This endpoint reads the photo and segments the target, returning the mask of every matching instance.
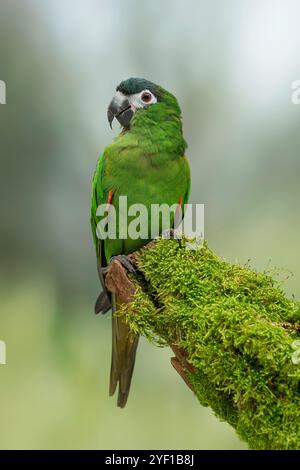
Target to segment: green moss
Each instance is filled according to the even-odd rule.
[[[121,313],[132,328],[160,346],[174,344],[186,350],[191,364],[195,367],[196,372],[189,377],[197,397],[202,405],[211,407],[217,416],[231,424],[236,430],[239,436],[255,449],[300,449],[300,366],[295,359],[300,356],[295,349],[300,345],[294,341],[299,340],[300,305],[286,297],[279,282],[267,273],[258,273],[246,266],[232,265],[216,256],[206,244],[197,251],[180,248],[175,240],[159,240],[152,249],[143,250],[139,255],[138,264],[148,283],[147,290],[138,285],[134,303],[123,306]]]

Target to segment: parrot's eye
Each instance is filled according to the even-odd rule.
[[[141,98],[144,103],[150,103],[152,100],[152,94],[148,91],[146,91],[142,93]]]
[[[149,90],[148,89],[144,89],[144,90],[136,94],[130,95],[130,103],[132,107],[134,110],[143,108],[147,108],[150,105],[157,103],[157,99],[155,95]]]

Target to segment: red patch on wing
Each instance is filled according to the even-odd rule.
[[[182,203],[183,199],[182,196],[180,196],[178,204],[176,209],[175,216],[175,220],[177,223],[180,213],[180,211],[182,207]]]
[[[112,201],[113,195],[113,191],[109,191],[108,198],[105,211],[108,212],[109,210],[110,205]]]

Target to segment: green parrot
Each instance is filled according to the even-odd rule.
[[[91,213],[91,226],[96,249],[98,273],[103,289],[96,302],[95,313],[105,313],[112,307],[112,354],[110,378],[110,395],[113,395],[118,385],[118,406],[124,407],[128,397],[135,360],[138,338],[115,313],[120,301],[105,289],[104,273],[111,261],[117,258],[129,271],[135,272],[127,256],[149,242],[153,236],[151,230],[151,205],[156,204],[179,205],[183,209],[188,200],[190,188],[190,171],[188,162],[185,156],[186,143],[182,133],[181,110],[175,97],[163,88],[145,79],[137,78],[130,78],[121,82],[116,89],[116,93],[109,106],[107,114],[110,127],[114,118],[118,120],[122,127],[120,134],[107,146],[97,162],[92,184]],[[118,214],[120,196],[126,196],[128,208],[134,204],[142,204],[149,210],[147,232],[142,238],[118,237],[124,229],[121,218]],[[107,208],[107,223],[109,223],[110,206],[114,207],[116,214],[116,237],[99,237],[97,225],[102,218],[97,212],[98,206],[105,204]],[[157,236],[166,229],[159,218],[155,231]],[[171,221],[174,227],[176,216]],[[128,217],[127,224],[133,219]]]

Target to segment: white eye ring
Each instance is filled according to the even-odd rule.
[[[144,90],[141,94],[141,98],[142,102],[145,102],[143,103],[148,104],[152,102],[153,96],[151,92],[147,90]]]
[[[142,107],[146,105],[153,104],[157,102],[157,99],[150,90],[146,89],[139,93],[138,97],[140,102],[140,106],[142,106]]]
[[[131,105],[134,110],[143,108],[151,104],[153,104],[157,102],[157,98],[155,96],[150,90],[146,89],[138,93],[130,96],[129,100]]]

